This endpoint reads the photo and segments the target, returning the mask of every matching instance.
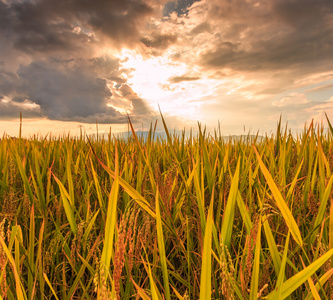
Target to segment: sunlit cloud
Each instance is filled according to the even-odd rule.
[[[200,77],[192,78],[182,77],[188,70],[187,64],[183,63],[175,62],[166,56],[164,57],[157,57],[145,58],[132,52],[127,50],[122,52],[123,67],[132,69],[126,81],[136,93],[156,110],[158,110],[158,104],[162,109],[164,113],[173,113],[181,115],[187,114],[191,115],[195,114],[196,107],[192,104],[192,108],[188,107],[189,101],[194,100],[208,92],[207,79],[200,80]]]
[[[312,106],[312,107],[307,109],[307,111],[314,111],[318,113],[329,112],[330,114],[333,110],[333,95],[330,99],[324,102],[321,102]]]
[[[309,103],[310,102],[306,97],[306,95],[299,93],[292,93],[287,96],[288,97],[283,97],[281,100],[273,102],[273,106],[280,107],[293,106],[297,106]]]
[[[161,86],[162,83],[166,83],[170,77],[179,75],[186,72],[186,65],[182,63],[172,63],[168,57],[153,57],[146,59],[132,51],[123,51],[121,58],[125,60],[123,66],[132,70],[132,71],[128,79],[128,83],[133,86],[138,94],[143,98],[150,101],[156,101],[156,98],[161,96],[161,94],[165,93]]]

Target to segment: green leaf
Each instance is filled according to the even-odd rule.
[[[233,178],[232,181],[230,190],[226,207],[223,216],[222,226],[221,233],[221,237],[224,244],[229,248],[230,248],[231,238],[233,228],[234,218],[235,205],[238,195],[239,171],[240,173],[240,158],[237,163],[236,170]]]
[[[319,207],[317,216],[314,223],[313,228],[316,229],[322,224],[327,206],[327,203],[332,190],[333,180],[333,175],[332,175],[326,187],[323,195],[321,199],[320,200],[320,205]],[[316,237],[316,234],[314,233],[311,238],[311,243],[313,243]]]
[[[278,275],[280,271],[281,264],[281,260],[277,246],[269,224],[266,215],[264,215],[263,218],[263,226],[265,234],[269,249],[272,259],[276,275],[277,274]]]
[[[275,290],[272,295],[271,298],[273,300],[279,300],[281,299],[282,287],[285,276],[285,269],[287,258],[288,248],[290,236],[290,232],[289,230],[285,244],[285,246],[282,261],[281,266],[276,285]]]
[[[250,296],[249,300],[256,300],[257,298],[258,292],[259,278],[260,264],[261,244],[261,219],[260,217],[258,224],[258,228],[256,240],[255,250],[255,254],[251,279]]]
[[[165,246],[163,232],[161,217],[159,203],[158,187],[157,189],[156,196],[156,211],[157,235],[159,251],[163,276],[164,288],[165,296],[166,300],[170,300],[170,293],[169,282],[167,264],[167,260],[165,250]]]
[[[59,187],[61,195],[61,197],[64,207],[67,219],[68,219],[71,229],[74,234],[76,234],[77,230],[77,226],[75,216],[74,218],[74,213],[73,208],[70,202],[70,198],[69,195],[66,190],[61,181],[52,173],[54,178],[56,181]]]
[[[316,284],[315,287],[317,291],[318,291],[323,288],[324,285],[327,281],[333,274],[333,268],[329,270],[323,275],[322,276]],[[312,300],[313,298],[313,297],[312,293],[308,293],[310,294],[304,299],[307,300]]]
[[[326,261],[332,257],[333,253],[333,249],[331,249],[307,267],[289,279],[283,283],[281,290],[281,299],[285,299],[287,297],[299,287],[323,265]],[[272,299],[269,297],[272,297],[272,293],[268,295],[268,299]]]
[[[23,167],[23,164],[21,159],[17,152],[16,148],[14,151],[14,155],[17,166],[18,166],[19,172],[23,181],[25,188],[27,194],[30,199],[30,202],[33,203],[34,199],[34,195],[33,195],[29,181],[25,171]]]
[[[200,300],[207,300],[211,299],[211,275],[212,277],[211,270],[211,253],[212,237],[213,215],[213,197],[212,197],[208,213],[206,225],[204,238],[204,242],[202,258],[201,276],[200,285]]]
[[[27,300],[27,297],[23,288],[23,286],[20,278],[19,271],[18,271],[13,257],[6,244],[3,239],[1,235],[0,236],[0,243],[4,252],[12,267],[12,269],[14,273],[15,284],[16,290],[16,294],[17,300]]]
[[[104,243],[101,260],[101,265],[105,268],[106,272],[108,272],[110,265],[111,258],[113,250],[113,241],[117,218],[117,207],[119,187],[119,179],[118,175],[119,171],[118,162],[118,152],[116,147],[115,157],[116,165],[115,177],[114,180],[109,197],[108,204],[106,221],[105,228],[105,232]]]
[[[141,208],[142,208],[155,219],[156,219],[156,215],[154,211],[151,208],[149,203],[139,192],[123,179],[122,178],[118,176],[118,184],[125,190],[128,195],[134,199]],[[110,176],[114,179],[115,179],[116,175],[114,171],[113,171],[100,160],[92,148],[94,154],[96,158],[101,165]]]
[[[253,146],[262,172],[271,191],[278,207],[295,241],[302,247],[303,243],[300,231],[294,218],[285,201],[282,196],[271,175],[266,167],[263,162],[255,146]]]

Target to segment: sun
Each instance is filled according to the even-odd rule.
[[[121,54],[121,58],[123,62],[123,67],[132,70],[129,77],[127,79],[128,82],[139,96],[152,103],[157,100],[157,98],[169,97],[172,91],[165,88],[165,85],[169,83],[169,79],[175,76],[180,76],[186,72],[186,65],[181,63],[174,63],[169,58],[164,56],[145,58],[133,51],[127,50],[123,50]]]
[[[161,108],[162,112],[196,120],[200,120],[202,116],[201,109],[202,102],[201,98],[207,99],[211,96],[217,85],[222,83],[208,78],[197,69],[179,61],[173,62],[171,53],[165,53],[163,56],[146,58],[136,52],[129,50],[122,50],[120,57],[124,69],[131,70],[126,75],[127,84],[129,84],[133,90],[140,97],[156,111]],[[188,79],[191,77],[196,78],[192,81]],[[177,78],[177,80],[172,79]]]

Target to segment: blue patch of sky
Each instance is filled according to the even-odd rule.
[[[286,91],[275,95],[271,97],[271,102],[278,101],[285,97],[290,97],[292,93],[296,93],[303,94],[305,95],[307,100],[314,104],[319,103],[325,102],[326,101],[333,97],[333,80],[327,80],[319,83],[308,85],[301,88]]]
[[[171,13],[176,12],[178,16],[180,16],[187,13],[188,11],[188,9],[193,3],[201,1],[199,0],[179,0],[177,1],[171,1],[167,2],[165,6],[164,5],[163,14],[165,16],[170,16]]]
[[[304,93],[307,97],[308,100],[312,102],[321,102],[329,100],[333,95],[333,80],[327,80],[316,84],[310,85],[300,89],[296,92]]]

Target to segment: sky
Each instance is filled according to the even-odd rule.
[[[198,121],[212,131],[219,124],[223,134],[262,133],[274,132],[281,114],[283,123],[294,131],[301,130],[313,120],[325,123],[325,111],[333,123],[333,0],[180,0],[176,1],[148,0],[0,0],[0,134],[17,135],[19,130],[19,116],[22,111],[23,121],[22,131],[25,136],[53,134],[79,134],[80,129],[89,134],[96,132],[96,122],[100,132],[119,132],[128,130],[128,115],[137,130],[145,130],[158,119],[158,130],[162,129],[159,108],[171,130],[196,128]]]

